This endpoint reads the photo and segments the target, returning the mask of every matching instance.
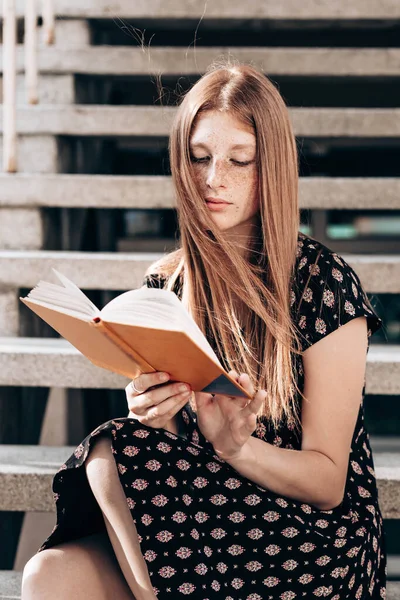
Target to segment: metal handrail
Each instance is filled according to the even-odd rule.
[[[16,0],[3,0],[3,171],[13,173],[17,172],[17,126],[16,63],[17,37]],[[39,103],[38,84],[37,33],[37,5],[36,0],[25,0],[25,24],[24,47],[26,98],[28,104],[35,104]],[[43,38],[43,43],[49,45],[55,43],[55,18],[53,0],[42,0]]]
[[[25,31],[24,42],[25,78],[26,92],[28,104],[38,104],[38,78],[37,55],[37,11],[36,0],[25,0]]]
[[[3,170],[7,172],[17,172],[16,147],[16,44],[17,40],[16,31],[16,21],[15,0],[3,0]]]

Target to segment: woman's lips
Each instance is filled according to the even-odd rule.
[[[219,203],[227,203],[228,205],[228,202],[221,198],[211,197],[206,197],[206,199],[204,199],[208,202]]]
[[[212,211],[219,211],[223,210],[229,206],[229,203],[223,202],[206,201],[206,204],[208,208]]]
[[[221,199],[213,198],[206,198],[206,204],[209,209],[213,211],[218,211],[222,210],[231,204]]]

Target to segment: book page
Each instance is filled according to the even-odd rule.
[[[28,294],[26,298],[43,306],[47,306],[50,308],[57,307],[66,313],[74,313],[82,317],[92,317],[98,315],[99,310],[79,288],[63,275],[53,268],[56,275],[64,285],[62,286],[49,282],[41,280]]]

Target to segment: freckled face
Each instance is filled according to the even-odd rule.
[[[252,128],[246,125],[236,118],[231,112],[206,111],[198,116],[193,129],[190,141],[191,160],[194,171],[196,184],[204,201],[208,198],[222,199],[230,204],[220,205],[207,203],[211,217],[221,230],[240,233],[248,231],[254,221],[259,209],[258,190],[258,176],[256,162],[256,139]]]

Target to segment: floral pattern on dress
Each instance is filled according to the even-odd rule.
[[[142,551],[156,596],[162,600],[188,597],[197,600],[289,600],[314,598],[376,600],[386,597],[386,564],[385,535],[378,497],[373,459],[361,404],[352,440],[344,497],[340,505],[330,510],[321,510],[310,504],[281,496],[243,477],[232,467],[217,456],[197,426],[196,415],[189,403],[179,412],[185,429],[182,435],[148,427],[131,418],[117,418],[102,424],[86,437],[54,477],[53,488],[57,511],[57,525],[38,551],[105,529],[101,512],[90,490],[83,465],[96,439],[103,434],[109,437],[121,484],[137,530]],[[297,257],[291,304],[294,319],[302,336],[304,350],[353,318],[367,316],[369,337],[381,326],[382,321],[375,313],[355,272],[342,258],[315,240],[299,233]],[[301,449],[301,438],[291,423],[283,423],[277,432],[265,418],[260,418],[252,435],[282,448]],[[299,362],[300,390],[304,384],[300,357],[295,357]],[[152,286],[156,280],[147,278],[146,282]]]

